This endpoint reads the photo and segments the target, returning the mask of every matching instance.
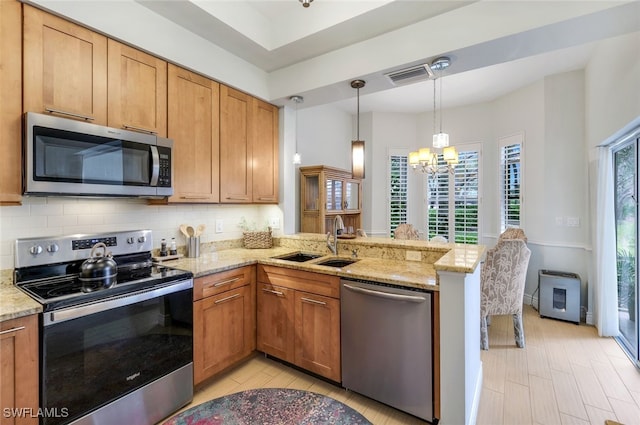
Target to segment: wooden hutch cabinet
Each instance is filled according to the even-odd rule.
[[[350,171],[327,166],[309,166],[300,168],[301,178],[301,232],[316,233],[324,233],[331,231],[333,220],[336,215],[341,215],[346,229],[352,227],[354,232],[361,227],[362,180],[353,178]]]

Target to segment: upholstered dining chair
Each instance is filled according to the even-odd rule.
[[[413,225],[404,223],[403,224],[399,224],[396,228],[394,232],[394,238],[400,240],[418,240],[420,239],[418,230],[413,227]]]
[[[481,270],[481,347],[484,351],[489,349],[487,322],[488,317],[494,315],[503,315],[512,314],[513,320],[516,345],[522,349],[525,345],[525,340],[522,315],[524,290],[527,270],[531,253],[523,239],[501,239],[495,246],[487,251],[486,258]]]
[[[508,239],[520,239],[524,240],[525,244],[527,242],[527,238],[523,229],[520,228],[510,227],[506,229],[505,229],[503,233],[499,236],[499,240]]]

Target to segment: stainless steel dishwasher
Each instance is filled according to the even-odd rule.
[[[432,294],[368,281],[341,279],[341,318],[342,384],[346,388],[431,422],[433,418],[433,390],[432,337]]]

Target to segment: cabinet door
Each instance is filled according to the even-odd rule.
[[[167,62],[116,41],[108,39],[108,126],[156,134],[166,138],[167,130]]]
[[[22,151],[21,147],[22,85],[22,24],[21,3],[15,0],[0,1],[0,71],[0,142],[0,155],[2,162],[0,169],[0,204],[18,204],[21,200],[21,189]]]
[[[254,203],[278,203],[278,108],[272,105],[257,99],[253,99],[253,112],[252,161],[252,195]]]
[[[252,155],[249,130],[252,126],[251,117],[251,108],[252,98],[248,95],[221,84],[220,91],[220,203],[252,203],[251,160]]]
[[[82,119],[98,124],[107,125],[107,38],[89,30],[24,4],[24,23],[23,30],[24,40],[23,93],[24,111],[43,113],[48,112],[71,118]]]
[[[194,302],[194,384],[197,384],[251,354],[255,348],[255,307],[253,294],[255,286],[245,284],[245,286]]]
[[[360,202],[361,184],[359,180],[346,180],[344,186],[344,207],[345,211],[349,212],[358,211],[361,209]]]
[[[7,321],[0,322],[0,398],[2,402],[2,408],[15,408],[30,409],[36,413],[39,404],[38,397],[39,390],[38,361],[38,323],[37,314]],[[34,412],[33,418],[30,414],[22,418],[2,416],[2,424],[38,424],[38,419]]]
[[[326,180],[326,210],[329,212],[338,212],[342,211],[343,207],[343,190],[344,180],[337,178],[329,178],[329,176]]]
[[[340,307],[339,300],[299,291],[295,295],[295,364],[301,367],[337,382],[341,382],[340,339]]]
[[[278,358],[292,363],[294,359],[294,298],[295,290],[259,282],[257,294],[257,349]]]
[[[219,200],[219,84],[206,78],[173,65],[169,63],[168,70],[168,137],[174,140],[174,177],[174,195],[169,198],[169,202],[215,203]]]

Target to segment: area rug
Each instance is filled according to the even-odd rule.
[[[300,390],[276,388],[265,388],[240,392],[214,399],[189,409],[167,420],[163,425],[281,425],[285,424],[298,425],[307,425],[330,424],[340,425],[363,424],[372,425],[369,421],[353,409],[338,401],[320,394]]]

